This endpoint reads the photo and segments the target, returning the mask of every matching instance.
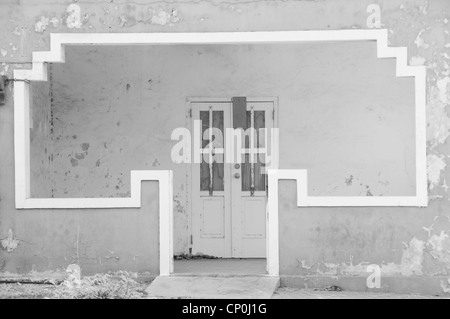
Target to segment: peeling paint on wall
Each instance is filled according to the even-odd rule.
[[[449,94],[448,89],[450,82],[450,77],[447,76],[437,81],[437,86],[439,90],[439,98],[442,103],[448,104],[449,102]]]
[[[429,185],[429,189],[431,190],[437,186],[440,182],[441,173],[442,173],[446,166],[446,164],[443,156],[433,155],[435,154],[429,154],[427,157],[427,169]]]
[[[18,246],[19,242],[18,240],[14,238],[14,235],[11,229],[9,229],[8,232],[8,236],[0,241],[3,248],[4,249],[9,253],[14,251]]]
[[[404,247],[400,263],[389,263],[380,265],[382,275],[388,276],[399,275],[409,276],[414,275],[423,275],[423,265],[425,242],[413,237],[409,244],[404,244]],[[362,262],[356,265],[353,265],[353,258],[351,258],[350,263],[335,264],[331,263],[324,263],[327,271],[321,271],[320,274],[333,275],[367,275],[367,266],[373,263],[368,262]]]
[[[432,149],[441,144],[445,143],[447,139],[450,135],[450,119],[447,114],[445,108],[445,104],[441,100],[442,93],[438,91],[436,87],[432,87],[429,94],[430,96],[429,101],[427,107],[427,119],[428,123],[427,130],[427,137],[429,144],[430,148]]]
[[[429,48],[429,44],[425,43],[424,38],[423,40],[422,36],[425,31],[426,30],[421,30],[418,34],[414,42],[418,48],[422,48],[427,49]]]
[[[450,293],[450,278],[449,278],[446,283],[442,281],[441,284],[442,289],[444,293]]]
[[[48,26],[49,24],[49,18],[42,16],[41,15],[41,19],[37,22],[36,21],[35,27],[35,31],[38,32],[44,32]]]
[[[71,29],[76,28],[81,28],[82,24],[81,10],[80,5],[76,4],[70,4],[66,9],[66,23],[67,27]]]
[[[6,75],[8,74],[9,66],[8,64],[4,63],[1,64],[2,70],[0,71],[0,75]]]
[[[400,264],[390,263],[386,265],[382,265],[381,268],[382,274],[389,275],[399,274],[407,276],[414,275],[423,275],[423,255],[425,246],[424,242],[414,237],[410,242],[409,245],[405,245]]]
[[[304,260],[298,261],[297,259],[298,265],[299,268],[308,270],[312,268],[313,267],[308,265],[306,260]]]
[[[409,64],[413,66],[420,66],[425,64],[426,60],[426,59],[420,56],[414,56],[412,57],[411,58]]]
[[[430,253],[433,258],[439,261],[444,263],[445,265],[449,265],[450,269],[450,243],[449,236],[444,232],[446,231],[441,231],[439,235],[434,234],[428,239],[427,245],[430,249]]]
[[[151,19],[151,23],[153,24],[162,25],[168,25],[166,24],[172,25],[178,22],[182,19],[178,16],[178,11],[174,9],[169,12],[161,9],[156,10],[152,10],[153,15]]]
[[[36,22],[35,27],[35,31],[39,33],[42,33],[47,30],[47,29],[50,25],[54,27],[55,28],[57,28],[59,24],[59,19],[55,17],[50,18],[43,16],[41,16],[39,21]]]

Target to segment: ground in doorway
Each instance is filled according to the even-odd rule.
[[[266,274],[266,259],[235,259],[222,258],[218,259],[203,259],[181,260],[176,260],[174,264],[174,275],[185,275],[187,274],[194,275],[218,274],[223,275],[262,275]]]

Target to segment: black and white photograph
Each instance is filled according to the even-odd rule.
[[[450,167],[450,77],[450,0],[0,0],[0,299],[145,299],[151,306],[177,318],[275,318],[284,305],[303,299],[450,299]]]

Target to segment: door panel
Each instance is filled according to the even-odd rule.
[[[230,170],[229,166],[223,163],[223,154],[214,154],[214,148],[222,148],[225,141],[224,127],[229,127],[231,121],[229,109],[232,103],[191,103],[192,111],[192,121],[201,121],[198,137],[193,134],[192,139],[199,139],[192,144],[197,145],[203,149],[212,150],[209,154],[201,155],[201,163],[192,163],[192,234],[193,254],[199,253],[221,257],[232,257],[231,246],[231,199],[231,187],[229,182]]]
[[[200,219],[202,220],[201,237],[204,238],[225,238],[225,214],[224,197],[202,197],[201,201],[203,205],[201,212],[202,215]]]
[[[251,197],[244,197],[242,200],[242,215],[241,215],[243,231],[242,236],[245,238],[265,238],[266,227],[265,218],[260,218],[261,212],[265,212],[265,202],[259,198]]]
[[[252,154],[251,149],[251,145],[256,149],[265,148],[264,134],[260,134],[258,130],[263,128],[270,129],[273,127],[272,113],[274,107],[272,102],[247,102],[247,127],[255,130],[252,137],[251,131],[245,135],[245,140],[243,144],[246,149],[243,161],[239,166],[233,166],[231,170],[233,175],[232,182],[232,245],[233,257],[244,258],[264,258],[266,255],[266,221],[267,187],[267,176],[264,171],[264,166],[258,154]],[[240,173],[240,177],[236,178],[236,173]]]
[[[242,113],[246,120],[238,119],[249,129],[243,138],[242,145],[245,150],[240,163],[224,163],[227,150],[223,150],[226,143],[226,128],[234,128],[233,117],[233,106],[231,102],[217,103],[197,102],[191,104],[193,122],[201,119],[201,126],[197,137],[193,133],[193,138],[202,149],[206,150],[208,154],[202,155],[200,163],[192,163],[192,219],[193,253],[202,253],[222,257],[251,258],[264,258],[266,254],[266,215],[267,193],[267,176],[264,171],[264,156],[259,157],[255,150],[265,147],[265,136],[257,130],[262,128],[271,129],[273,125],[273,102],[250,102],[246,102],[246,112]],[[222,149],[222,153],[217,150]]]

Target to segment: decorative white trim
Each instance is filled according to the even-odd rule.
[[[14,83],[14,127],[16,208],[21,209],[60,208],[82,208],[141,207],[140,184],[143,180],[158,180],[160,184],[160,219],[161,249],[160,254],[161,274],[165,275],[170,274],[173,268],[173,252],[172,180],[171,171],[131,171],[131,198],[30,198],[30,135],[29,100],[30,96],[29,81],[47,81],[47,63],[63,63],[65,58],[65,45],[129,45],[146,44],[153,45],[271,43],[367,41],[377,41],[377,58],[396,58],[396,76],[401,77],[415,77],[416,179],[416,195],[412,196],[385,197],[381,196],[365,197],[315,197],[307,195],[307,176],[305,170],[274,170],[269,175],[269,195],[268,206],[269,232],[267,237],[268,247],[268,270],[270,275],[279,275],[278,234],[278,179],[297,179],[297,206],[427,206],[426,139],[426,68],[422,66],[407,66],[407,48],[392,48],[388,46],[388,32],[384,29],[356,30],[288,31],[252,32],[170,33],[90,33],[51,34],[51,51],[33,53],[32,70],[14,70],[15,80],[24,80]]]
[[[303,169],[296,170],[286,169],[280,169],[276,170],[269,170],[270,176],[276,180],[296,180],[297,184],[297,207],[346,207],[391,206],[413,206],[420,207],[427,206],[427,203],[417,196],[308,196],[307,190],[308,182],[307,170]]]
[[[72,209],[95,208],[141,208],[141,182],[146,181],[159,181],[159,192],[167,193],[172,177],[172,171],[166,170],[131,170],[131,197],[111,198],[34,198],[26,197],[16,198],[16,209]],[[160,193],[160,206],[165,209],[167,209],[166,197],[162,198]]]

